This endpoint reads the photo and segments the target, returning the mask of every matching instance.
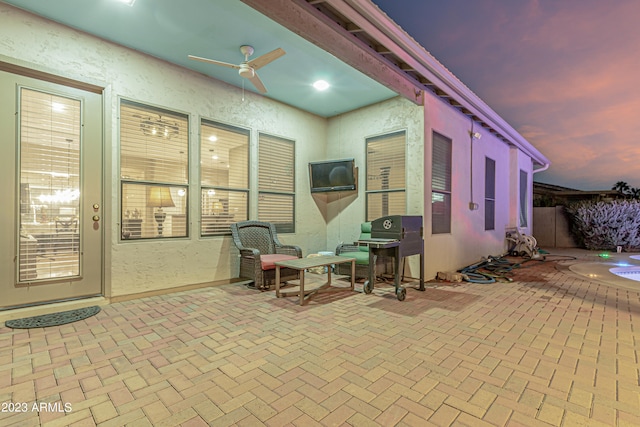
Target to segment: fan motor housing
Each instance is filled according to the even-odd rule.
[[[253,78],[255,75],[255,70],[249,66],[245,64],[241,64],[239,70],[239,75],[245,78]]]

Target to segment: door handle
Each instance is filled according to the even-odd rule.
[[[92,218],[94,222],[98,222],[100,219],[101,218],[97,215],[94,215]]]

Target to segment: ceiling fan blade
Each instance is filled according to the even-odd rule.
[[[262,93],[266,93],[267,91],[266,87],[264,85],[260,79],[257,73],[254,73],[253,77],[249,78],[249,81],[255,86],[258,91]]]
[[[286,53],[281,47],[270,52],[249,61],[247,64],[255,70],[257,70],[282,56]]]
[[[187,55],[189,59],[195,60],[203,62],[222,66],[235,69],[240,69],[239,65],[223,62],[211,59],[195,56],[191,55]]]

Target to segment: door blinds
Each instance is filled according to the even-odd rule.
[[[27,281],[80,276],[80,225],[82,220],[80,179],[81,173],[81,101],[23,88],[20,92],[19,139],[20,176],[19,189],[20,200],[19,257],[19,281]]]

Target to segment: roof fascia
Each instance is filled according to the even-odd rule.
[[[383,12],[369,0],[325,0],[329,4],[356,24],[364,28],[381,42],[386,41],[391,43],[384,45],[412,66],[437,87],[444,91],[453,99],[474,114],[482,121],[509,139],[510,143],[529,155],[534,161],[542,166],[546,166],[550,164],[549,160],[466,86],[450,71],[439,62]]]

